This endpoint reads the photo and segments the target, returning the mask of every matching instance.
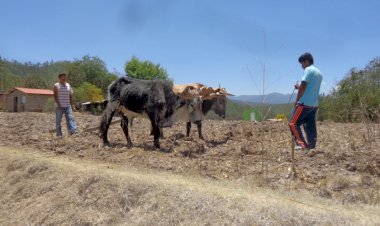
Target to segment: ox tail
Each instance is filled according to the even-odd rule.
[[[114,82],[111,82],[107,89],[107,94],[106,101],[110,101],[111,99],[111,88],[115,83],[117,81],[112,81]]]

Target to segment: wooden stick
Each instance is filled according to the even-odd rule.
[[[90,128],[84,130],[83,132],[91,132],[99,129],[99,126]],[[113,121],[109,124],[111,125],[121,122],[121,119],[118,119]]]
[[[97,126],[95,127],[89,128],[82,131],[83,132],[91,132],[99,129],[99,126]],[[118,119],[113,121],[109,124],[111,125],[121,122],[121,119]],[[47,131],[50,133],[55,133],[56,131],[55,129],[51,129]]]
[[[292,136],[292,146],[291,144],[292,148],[292,166],[291,170],[294,177],[298,176],[296,175],[295,164],[295,159],[294,155],[295,147],[295,142]]]

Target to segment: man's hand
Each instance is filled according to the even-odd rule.
[[[298,83],[298,82],[294,85],[295,89],[299,89],[300,87],[300,85]]]

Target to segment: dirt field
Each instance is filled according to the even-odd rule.
[[[20,179],[51,168],[49,164],[54,165],[54,161],[40,164],[33,168],[32,161],[27,161],[24,166],[21,161],[4,149],[16,150],[18,156],[20,151],[30,160],[32,154],[36,160],[48,156],[63,158],[80,165],[81,161],[95,165],[121,166],[158,174],[162,173],[187,178],[195,178],[227,187],[238,184],[244,187],[244,192],[260,189],[278,194],[289,194],[294,203],[301,202],[296,194],[303,194],[302,202],[309,196],[311,204],[313,199],[322,200],[317,202],[326,202],[319,210],[339,203],[340,208],[357,208],[363,211],[368,210],[370,221],[355,222],[361,224],[380,224],[379,218],[374,217],[370,214],[380,208],[380,126],[376,124],[340,124],[329,122],[318,122],[319,139],[316,150],[307,152],[298,150],[295,154],[297,177],[289,176],[292,161],[291,156],[290,133],[286,125],[280,122],[267,122],[263,124],[256,124],[240,121],[225,121],[207,120],[203,122],[203,132],[205,140],[198,140],[196,126],[193,126],[190,138],[185,137],[185,123],[178,123],[172,128],[163,130],[165,138],[161,140],[161,150],[154,150],[152,138],[149,134],[149,122],[142,119],[136,119],[130,133],[134,146],[131,150],[126,147],[126,141],[119,124],[111,125],[109,136],[112,147],[103,147],[96,131],[82,132],[89,128],[96,127],[99,123],[100,117],[76,112],[75,116],[79,127],[79,136],[58,139],[48,131],[54,128],[54,115],[50,113],[8,113],[0,112],[0,146],[4,152],[1,160],[4,184],[11,188],[18,183],[11,173],[19,169],[27,175],[15,177]],[[262,221],[250,212],[243,213],[252,215],[250,219],[239,215],[236,219],[216,207],[212,209],[216,198],[208,204],[210,209],[226,216],[224,220],[214,223],[244,224],[306,224],[333,223],[350,224],[356,221],[340,216],[316,220],[307,210],[303,221],[302,208],[306,208],[307,204],[290,214],[273,215],[267,208],[264,212]],[[162,225],[173,224],[189,224],[188,220],[194,218],[194,214],[199,214],[195,224],[206,224],[208,218],[218,216],[195,209],[192,215],[184,212],[189,203],[178,207],[181,211],[175,214],[183,214],[183,220],[162,221]],[[1,201],[3,213],[19,211],[22,205],[8,198],[13,195],[15,199],[21,199],[26,184],[21,191],[1,189]],[[96,208],[82,221],[53,221],[49,218],[46,222],[77,224],[85,222],[96,224],[95,218],[101,215]],[[6,218],[5,225],[12,223],[23,225],[41,223],[41,218],[25,216],[23,221],[18,221],[12,218]],[[78,185],[78,181],[70,182],[76,186],[88,186],[99,181],[101,176],[95,174],[91,176],[81,176],[82,185]],[[124,183],[117,184],[109,174],[105,179],[107,188],[116,183],[116,194]],[[153,221],[127,221],[136,224],[146,224],[158,222],[156,218],[144,212]],[[38,204],[29,200],[28,208],[37,208]],[[101,224],[119,224],[120,222],[97,221]],[[169,199],[171,192],[160,191],[165,193],[162,199]],[[134,191],[130,195],[138,194],[137,187],[129,187]],[[141,189],[150,190],[152,185],[144,185]],[[235,206],[231,210],[230,215],[240,208]],[[202,192],[194,194],[198,199],[206,199],[199,196]],[[102,203],[112,209],[112,203]],[[95,204],[88,203],[91,211]],[[239,202],[233,202],[228,205],[239,205]],[[268,205],[275,201],[268,198]],[[0,214],[0,218],[4,219],[6,215]],[[49,186],[54,187],[54,179]],[[133,205],[127,208],[133,209]]]

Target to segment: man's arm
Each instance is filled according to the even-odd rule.
[[[71,91],[70,92],[70,97],[69,95],[70,99],[70,104],[72,108],[73,112],[74,111],[76,110],[74,103],[73,105],[73,90],[71,86],[70,87]]]
[[[61,108],[60,104],[58,100],[58,93],[57,88],[55,85],[53,89],[54,95],[54,99],[57,104],[58,107]]]
[[[305,91],[307,86],[307,82],[306,81],[302,81],[300,86],[296,86],[296,89],[298,89],[298,95],[297,93],[296,103],[298,103],[298,102],[303,95]]]
[[[71,105],[73,112],[75,109],[75,108],[73,104],[73,93],[70,93],[70,105]]]

